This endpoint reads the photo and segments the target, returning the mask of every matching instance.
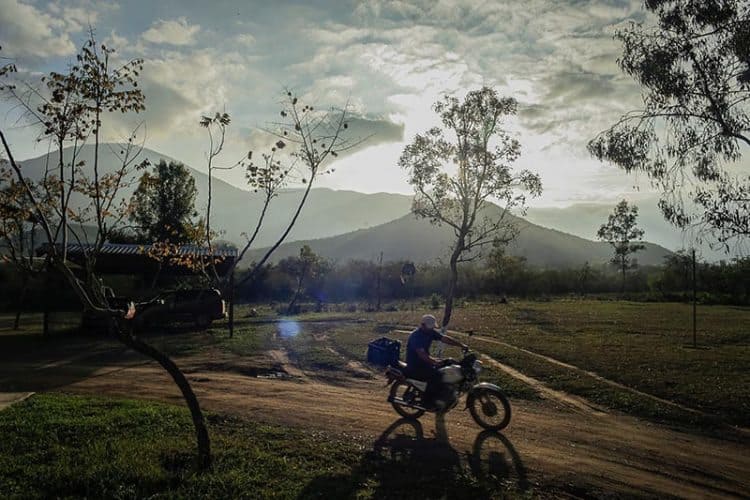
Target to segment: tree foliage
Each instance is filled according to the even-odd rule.
[[[152,172],[146,172],[141,176],[138,187],[133,196],[130,217],[145,243],[168,242],[176,244],[196,243],[203,240],[202,223],[194,221],[198,214],[194,206],[197,190],[194,179],[187,167],[181,163],[161,160],[154,168]]]
[[[618,266],[622,274],[622,286],[624,292],[626,271],[636,266],[631,256],[646,247],[640,242],[645,232],[637,226],[638,207],[634,205],[629,205],[625,199],[616,205],[613,213],[609,215],[607,223],[603,224],[597,232],[597,237],[601,240],[606,241],[614,248],[614,255],[611,262]]]
[[[740,0],[649,0],[644,3],[648,11],[656,15],[657,25],[631,24],[615,34],[623,45],[623,53],[618,62],[623,71],[634,78],[642,87],[643,109],[624,115],[620,120],[589,143],[589,150],[597,158],[611,162],[628,172],[645,172],[662,191],[660,206],[667,220],[678,226],[699,225],[726,247],[744,240],[750,233],[750,218],[747,214],[750,200],[750,176],[732,173],[730,165],[738,161],[750,145],[750,3]],[[689,208],[691,202],[698,205],[697,212]]]
[[[516,230],[507,216],[512,209],[524,212],[527,192],[535,196],[542,192],[541,180],[538,175],[526,170],[515,172],[512,165],[520,154],[520,142],[501,127],[505,118],[516,113],[517,105],[515,98],[499,97],[494,89],[485,87],[468,93],[464,100],[448,96],[434,105],[433,109],[441,117],[442,125],[417,136],[404,150],[398,164],[408,172],[408,180],[415,192],[412,210],[418,217],[426,218],[435,224],[451,226],[456,237],[451,247],[450,266],[452,277],[446,295],[446,304],[442,325],[447,325],[450,319],[453,295],[458,277],[457,264],[476,257],[470,252],[494,241],[508,242],[516,236]],[[492,203],[499,205],[499,212],[493,207]]]
[[[125,345],[155,360],[168,372],[180,390],[191,413],[196,433],[199,467],[205,470],[211,463],[210,441],[199,403],[186,377],[169,357],[137,336],[128,325],[137,313],[132,303],[125,311],[111,306],[103,282],[96,272],[96,263],[108,235],[120,225],[128,213],[128,203],[117,194],[126,186],[141,147],[135,144],[135,131],[117,155],[120,161],[112,173],[100,176],[98,168],[99,136],[104,117],[112,113],[140,112],[145,108],[145,97],[138,87],[138,77],[142,67],[141,60],[127,61],[119,66],[110,66],[111,50],[103,44],[98,45],[92,29],[89,38],[76,56],[76,62],[65,72],[53,72],[42,78],[40,88],[27,82],[2,86],[3,93],[23,109],[30,125],[40,128],[40,140],[49,140],[51,148],[57,150],[57,163],[55,170],[47,169],[41,181],[35,182],[25,177],[22,167],[17,163],[4,133],[0,129],[0,137],[7,161],[2,181],[17,183],[17,206],[26,206],[44,235],[46,252],[46,268],[60,273],[87,311],[104,317],[112,334]],[[67,258],[69,233],[81,243],[92,243],[83,247],[83,273],[75,272]],[[82,147],[93,135],[94,142],[94,161],[90,166],[79,157]],[[74,210],[69,204],[73,195],[82,199],[81,207]],[[91,235],[84,227],[92,222],[97,229]]]
[[[307,244],[300,248],[299,256],[289,257],[284,259],[279,262],[278,266],[281,271],[292,279],[294,292],[287,309],[290,314],[295,312],[295,306],[305,290],[311,295],[315,295],[313,288],[320,290],[323,280],[332,267],[330,263],[313,252],[313,251]],[[321,300],[320,293],[316,299]]]

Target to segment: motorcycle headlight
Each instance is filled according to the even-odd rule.
[[[476,360],[473,364],[473,368],[475,372],[475,373],[479,374],[481,372],[482,368],[482,363],[480,360]]]

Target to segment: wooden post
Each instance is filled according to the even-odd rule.
[[[44,297],[43,326],[43,336],[48,338],[49,332],[49,323],[50,295],[45,293]],[[50,275],[51,269],[48,264],[45,269],[44,276],[44,286],[46,290],[50,290]]]
[[[693,301],[693,347],[696,348],[697,346],[697,294],[696,271],[696,252],[694,247],[692,250],[692,267]]]
[[[381,277],[382,269],[383,253],[381,250],[380,255],[377,276],[377,303],[376,310],[379,311],[381,310]]]
[[[229,337],[232,338],[234,329],[234,299],[235,291],[234,272],[233,268],[230,275],[229,292]]]

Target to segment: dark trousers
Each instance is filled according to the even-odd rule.
[[[440,373],[436,368],[429,366],[425,366],[412,369],[407,368],[407,377],[427,382],[427,386],[424,395],[425,402],[433,402],[440,387]]]

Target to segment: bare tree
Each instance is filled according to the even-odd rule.
[[[515,172],[511,166],[520,154],[520,143],[501,127],[504,118],[516,113],[517,104],[514,98],[499,97],[494,89],[485,87],[480,90],[469,92],[463,101],[448,96],[435,104],[433,109],[441,118],[443,128],[435,128],[417,136],[403,151],[398,164],[409,173],[409,183],[414,187],[415,195],[412,210],[418,217],[429,219],[432,223],[452,227],[455,238],[450,250],[450,278],[442,323],[445,328],[450,321],[458,276],[458,264],[476,258],[476,250],[493,241],[506,243],[515,238],[517,231],[507,216],[511,210],[525,211],[525,190],[535,197],[541,193],[542,185],[538,175],[526,170]]]
[[[205,241],[211,253],[213,250],[213,241],[219,233],[213,229],[211,220],[212,210],[214,170],[230,170],[243,165],[246,158],[244,157],[232,164],[227,166],[221,166],[216,164],[217,159],[221,156],[225,146],[227,129],[231,122],[231,118],[229,114],[225,112],[217,112],[212,116],[202,116],[199,125],[206,129],[209,140],[209,146],[206,156],[208,177],[207,196],[207,203],[205,217]],[[219,279],[214,262],[210,263],[208,267],[212,273],[211,279],[218,284]]]
[[[268,152],[262,154],[260,162],[256,164],[251,151],[243,163],[249,187],[263,195],[263,205],[253,228],[246,233],[247,240],[239,253],[235,267],[252,247],[266,219],[272,202],[289,181],[296,180],[305,186],[299,201],[288,224],[275,241],[253,265],[250,271],[237,285],[255,279],[272,254],[285,240],[296,223],[316,181],[322,175],[335,171],[325,166],[329,160],[360,145],[365,139],[348,137],[346,133],[351,112],[348,103],[342,109],[332,108],[323,111],[315,109],[313,105],[304,104],[291,91],[287,91],[282,102],[281,120],[272,124],[272,128],[265,131],[276,137],[276,142],[271,145]]]
[[[135,335],[129,322],[136,314],[133,304],[127,311],[110,308],[101,279],[96,274],[96,261],[109,234],[128,214],[128,204],[117,195],[126,181],[140,149],[132,135],[122,148],[119,167],[112,174],[100,175],[98,167],[99,134],[104,116],[113,112],[138,112],[144,109],[144,96],[137,86],[137,77],[141,69],[140,60],[130,61],[113,69],[109,65],[110,49],[97,43],[92,31],[90,37],[77,56],[77,62],[68,73],[52,73],[45,80],[47,89],[44,93],[28,84],[23,84],[23,92],[10,85],[3,87],[27,112],[27,116],[42,129],[42,138],[49,138],[58,150],[58,176],[50,175],[36,183],[24,176],[23,168],[17,163],[4,133],[0,129],[0,136],[14,182],[19,186],[17,204],[29,206],[30,215],[39,225],[45,238],[47,266],[61,273],[78,297],[85,309],[102,315],[107,318],[111,331],[120,342],[158,362],[170,375],[181,391],[193,419],[198,449],[198,465],[201,470],[210,466],[211,458],[209,437],[198,401],[184,374],[170,358]],[[68,232],[92,244],[84,247],[85,272],[83,278],[76,275],[67,259]],[[85,162],[78,157],[82,146],[93,133],[95,154],[93,178],[87,174]],[[78,223],[80,227],[93,221],[97,233],[92,235],[71,230],[71,224]],[[70,206],[69,201],[74,192],[89,202],[74,211]],[[57,245],[59,234],[62,234],[62,246]],[[70,146],[66,157],[66,144]]]

